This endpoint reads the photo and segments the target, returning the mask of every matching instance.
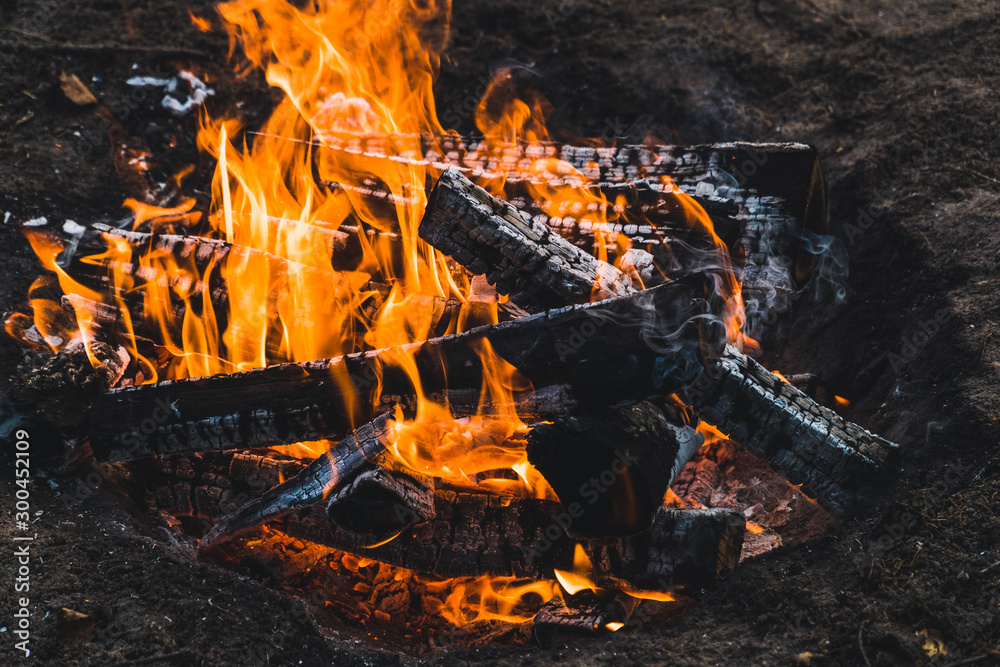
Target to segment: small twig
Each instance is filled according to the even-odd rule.
[[[212,54],[196,49],[180,46],[160,46],[108,44],[78,44],[53,41],[43,35],[33,33],[9,27],[2,27],[3,30],[32,39],[39,40],[40,44],[13,45],[8,42],[6,44],[15,48],[25,48],[31,50],[51,50],[67,52],[100,52],[104,51],[141,53],[165,56],[184,56],[202,59],[209,59]]]
[[[984,574],[991,569],[999,565],[1000,565],[1000,561],[998,561],[986,567],[979,571],[979,574]]]
[[[872,667],[872,664],[869,659],[866,653],[864,646],[862,633],[865,625],[867,623],[867,619],[863,620],[859,628],[857,637],[858,645],[860,651],[863,659],[867,667]]]
[[[993,183],[1000,186],[1000,181],[988,175],[972,169],[965,167],[957,166],[954,168],[958,171],[964,171],[973,174]]]

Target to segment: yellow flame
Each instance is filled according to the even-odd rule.
[[[585,590],[596,592],[600,590],[593,579],[594,565],[581,544],[575,544],[573,571],[554,570],[555,577],[566,592],[573,595]]]
[[[203,117],[197,145],[218,160],[212,184],[212,204],[204,221],[191,198],[163,208],[129,199],[135,228],[182,233],[202,222],[211,236],[231,244],[224,257],[176,256],[155,247],[135,250],[119,236],[107,236],[107,250],[82,261],[107,269],[111,297],[74,281],[54,261],[61,247],[43,234],[29,234],[34,249],[74,305],[77,324],[63,325],[55,302],[32,300],[33,322],[23,312],[8,319],[7,329],[29,343],[42,346],[76,336],[94,340],[84,299],[122,309],[125,342],[148,382],[244,370],[284,361],[307,361],[425,340],[439,323],[441,299],[452,299],[464,305],[447,332],[463,331],[470,322],[471,279],[418,237],[417,230],[437,168],[420,152],[426,141],[439,156],[445,131],[438,120],[432,87],[449,30],[450,0],[389,0],[343,1],[231,0],[217,8],[235,51],[240,46],[246,66],[265,69],[267,82],[283,92],[282,100],[251,141],[238,119]],[[406,371],[419,399],[412,420],[398,408],[389,450],[403,465],[449,484],[502,494],[557,499],[548,484],[527,460],[524,437],[527,427],[515,407],[517,394],[531,388],[487,343],[478,348],[485,369],[478,414],[456,420],[444,398],[426,396],[411,353],[386,354],[382,360]],[[498,157],[496,169],[477,180],[499,196],[509,176],[517,172],[549,218],[569,220],[594,233],[594,255],[616,263],[630,245],[620,226],[630,220],[623,198],[610,202],[594,184],[597,163],[578,169],[554,156],[546,120],[552,107],[537,94],[518,95],[510,71],[498,75],[477,109],[475,121],[486,137],[480,150]],[[578,544],[572,572],[556,572],[554,581],[527,582],[501,577],[450,581],[439,611],[457,625],[488,619],[526,621],[525,599],[546,601],[564,590],[594,589],[592,564]],[[660,185],[682,203],[690,227],[703,229],[721,251],[720,287],[729,305],[726,321],[731,341],[741,341],[742,301],[727,255],[703,209],[666,177]],[[126,301],[141,297],[146,323],[156,331],[167,361],[142,356]],[[347,378],[335,377],[350,415],[360,402]],[[383,156],[353,149],[359,137],[380,137]],[[297,455],[316,456],[328,449],[323,441],[284,448]],[[504,148],[518,141],[527,144],[524,160],[507,161]],[[200,29],[210,29],[209,21],[190,15]],[[27,340],[33,323],[42,342]],[[498,321],[495,302],[489,320]]]

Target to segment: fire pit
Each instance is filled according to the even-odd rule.
[[[7,318],[7,332],[42,354],[16,383],[13,397],[56,430],[61,445],[48,466],[64,474],[92,464],[122,465],[136,482],[163,536],[180,552],[274,579],[333,623],[394,626],[410,649],[436,643],[556,643],[679,618],[714,581],[748,557],[819,535],[860,512],[892,467],[896,445],[846,420],[816,400],[817,377],[780,377],[753,360],[773,321],[822,275],[814,270],[826,220],[826,189],[816,151],[802,144],[626,145],[557,142],[544,126],[544,104],[518,98],[515,75],[501,71],[477,107],[481,137],[459,137],[436,120],[431,85],[448,24],[447,10],[346,3],[298,10],[284,2],[235,1],[221,6],[220,13],[246,57],[286,93],[268,123],[250,131],[207,112],[197,140],[217,161],[210,208],[201,211],[180,185],[146,201],[131,201],[128,220],[53,228],[36,219],[22,228],[46,271],[29,292],[30,307]]]

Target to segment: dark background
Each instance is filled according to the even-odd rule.
[[[787,373],[816,372],[852,402],[845,416],[904,444],[903,466],[878,507],[826,537],[747,562],[679,622],[549,651],[491,647],[432,651],[423,657],[458,664],[794,664],[805,651],[816,665],[946,664],[997,649],[1000,638],[1000,524],[997,493],[998,342],[995,335],[1000,277],[1000,239],[997,232],[1000,48],[998,2],[792,0],[655,2],[479,0],[456,2],[451,37],[437,88],[439,116],[462,132],[474,129],[468,110],[484,89],[492,68],[515,61],[526,65],[553,105],[552,126],[568,137],[658,134],[664,141],[680,143],[732,140],[808,142],[820,149],[830,186],[832,231],[845,246],[849,263],[847,303],[807,300],[784,317],[763,357],[768,367]],[[193,147],[194,120],[171,120],[152,96],[139,101],[124,80],[133,75],[173,75],[179,67],[194,67],[216,90],[211,109],[240,109],[251,126],[265,118],[276,96],[257,73],[235,80],[223,31],[197,32],[186,11],[211,17],[210,2],[123,0],[50,2],[0,1],[0,217],[10,212],[9,224],[0,224],[0,311],[20,304],[40,269],[14,224],[42,214],[54,223],[115,218],[131,186],[117,175],[108,156],[113,139],[147,145],[164,175],[190,160],[200,168],[187,182],[204,194],[211,165]],[[107,481],[100,491],[37,479],[33,490],[39,537],[33,549],[33,647],[38,657],[62,664],[104,665],[168,653],[176,664],[313,664],[396,663],[401,655],[356,643],[349,629],[326,636],[291,601],[265,585],[208,564],[186,561],[160,542]],[[59,72],[75,73],[119,119],[124,135],[108,138],[93,107],[75,106],[60,92]],[[98,626],[89,646],[68,648],[54,633],[55,611],[64,606],[89,614]],[[0,479],[0,534],[12,534],[13,470]],[[23,351],[5,335],[0,342],[0,380],[14,377]],[[0,626],[12,626],[13,592],[6,582],[0,592]],[[930,336],[913,336],[942,312],[947,322]],[[0,549],[0,568],[12,573],[11,548]],[[938,638],[948,655],[931,656],[929,638]],[[14,641],[9,632],[0,635],[5,655]]]

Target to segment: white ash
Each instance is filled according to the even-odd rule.
[[[164,88],[166,94],[160,104],[176,116],[184,116],[194,108],[202,105],[208,96],[216,94],[214,89],[210,88],[194,74],[185,70],[178,73],[177,77],[167,78],[162,78],[143,76],[130,77],[126,82],[129,86],[142,87],[159,87]],[[189,90],[187,99],[183,102],[173,95],[178,90],[181,80],[187,82]]]
[[[656,268],[653,256],[648,252],[644,250],[635,248],[630,248],[620,258],[618,268],[625,274],[630,276],[634,273],[645,283],[649,281],[654,275]]]
[[[63,231],[68,234],[74,236],[82,234],[86,231],[87,228],[73,220],[68,219],[64,222]]]
[[[23,227],[40,227],[45,226],[49,223],[45,216],[41,216],[37,218],[34,218],[23,223]]]

